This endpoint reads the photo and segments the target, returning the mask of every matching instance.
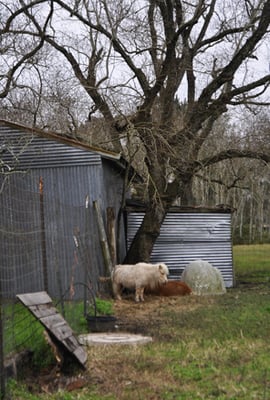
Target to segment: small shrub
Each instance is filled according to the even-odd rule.
[[[113,314],[113,305],[112,301],[96,298],[95,301],[95,307],[93,304],[89,307],[89,315],[95,315],[95,308],[96,306],[96,315],[103,316],[101,315],[106,315],[108,316]]]

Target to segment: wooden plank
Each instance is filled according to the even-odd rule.
[[[40,304],[42,305],[37,305],[29,306],[29,310],[39,319],[44,317],[54,315],[58,313],[57,309],[49,304]]]
[[[111,207],[107,207],[107,226],[108,242],[111,258],[112,265],[115,266],[117,257],[116,254],[116,240],[115,221],[116,221],[115,214],[115,208]]]
[[[66,322],[62,315],[58,313],[56,314],[54,314],[46,316],[45,317],[40,319],[40,322],[44,325],[49,328],[51,328],[55,326],[66,324]]]
[[[62,342],[67,338],[71,337],[73,334],[73,333],[70,327],[66,324],[64,325],[63,325],[56,327],[53,328],[53,332],[56,337]],[[68,350],[72,351],[72,349],[70,349]]]
[[[75,357],[79,360],[80,360],[81,364],[84,365],[86,364],[87,360],[87,354],[83,348],[79,346],[78,346],[74,352],[73,353]]]
[[[78,342],[79,343],[77,339],[73,336],[68,336],[70,337],[65,338],[63,341],[64,344],[69,348],[71,352],[74,352],[78,346]]]
[[[47,293],[43,291],[44,292],[40,292],[21,294],[19,294],[15,297],[18,297],[21,302],[26,306],[28,307],[28,306],[52,303],[52,300]]]
[[[50,334],[51,338],[55,338],[55,344],[57,347],[57,341],[62,343],[67,350],[84,366],[87,360],[87,354],[83,347],[79,343],[72,330],[64,318],[52,304],[52,300],[46,292],[38,292],[34,293],[20,294],[17,297],[41,323]]]
[[[73,331],[72,330],[66,322],[61,316],[62,315],[52,315],[54,316],[50,316],[43,318],[41,318],[40,321],[45,327],[51,331],[58,340],[62,341],[66,338],[73,335]]]
[[[101,246],[103,255],[104,262],[106,270],[107,275],[110,276],[113,268],[112,263],[107,237],[103,220],[99,202],[97,201],[93,201],[93,205],[96,216],[100,241]]]

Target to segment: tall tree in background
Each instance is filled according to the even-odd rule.
[[[223,160],[242,157],[257,158],[269,163],[270,154],[251,147],[214,149],[205,157],[201,151],[215,121],[233,105],[263,103],[267,104],[266,95],[270,79],[269,69],[260,46],[266,43],[270,21],[270,0],[192,0],[188,2],[179,0],[116,1],[112,0],[17,0],[0,1],[2,11],[1,26],[1,77],[0,97],[5,98],[13,91],[28,84],[33,67],[44,74],[58,64],[67,83],[76,80],[77,84],[76,90],[84,92],[89,102],[89,120],[94,114],[106,122],[114,149],[121,150],[121,138],[135,136],[143,146],[144,161],[147,168],[146,187],[148,195],[148,204],[143,222],[129,250],[127,261],[148,260],[166,213],[175,200],[180,197],[182,204],[192,203],[192,179],[199,170]],[[54,49],[46,59],[39,56],[44,49]],[[177,98],[183,103],[180,107]]]
[[[229,205],[235,210],[232,214],[232,228],[233,240],[235,244],[260,242],[269,241],[269,235],[270,217],[269,213],[270,173],[270,164],[262,163],[259,159],[240,158],[236,159],[228,159],[204,168],[197,173],[193,182],[193,191],[197,204],[212,206],[220,206]],[[250,148],[250,144],[259,152],[269,152],[270,140],[270,119],[266,109],[256,108],[253,113],[243,110],[237,125],[225,114],[216,122],[201,151],[201,156],[211,153],[215,150],[224,151],[231,148]]]

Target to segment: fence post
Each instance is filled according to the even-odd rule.
[[[112,207],[108,207],[107,210],[107,224],[108,242],[111,258],[111,262],[112,260],[113,268],[115,266],[117,257],[116,256],[116,239],[115,220],[115,209]]]
[[[4,399],[5,395],[5,381],[4,362],[4,347],[3,320],[3,309],[2,311],[3,304],[3,300],[1,284],[1,273],[0,275],[0,400]]]
[[[42,250],[42,257],[43,271],[44,289],[47,293],[48,291],[48,271],[47,264],[46,243],[45,223],[44,208],[44,202],[43,183],[43,179],[44,178],[40,177],[39,182],[39,189],[40,209],[41,226],[42,244],[41,242]]]
[[[84,291],[84,313],[86,316],[87,312],[87,287],[89,279],[88,274],[88,264],[86,258],[86,254],[84,257],[83,267],[84,269],[84,284],[85,282]],[[85,218],[86,222],[85,229],[85,241],[88,242],[89,238],[89,196],[87,193],[85,200]]]
[[[104,261],[105,265],[106,273],[107,273],[109,277],[112,271],[112,262],[108,244],[106,233],[102,216],[100,208],[98,201],[94,201],[93,204],[97,219],[99,235],[101,244]]]

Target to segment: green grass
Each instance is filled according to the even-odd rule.
[[[4,325],[4,345],[5,355],[15,352],[18,352],[23,349],[28,348],[33,352],[33,366],[36,368],[41,368],[52,363],[53,359],[50,351],[48,351],[48,347],[43,334],[44,328],[29,311],[29,310],[20,303],[12,304],[5,305],[3,309]]]
[[[4,326],[5,346],[6,352],[8,353],[13,350],[14,347],[19,350],[24,347],[31,339],[36,336],[39,337],[43,329],[41,324],[37,322],[34,316],[20,303],[14,304],[8,304],[3,307]]]
[[[96,298],[96,311],[97,315],[108,315],[108,316],[113,314],[113,301],[111,300],[106,300],[98,298]]]
[[[270,274],[270,244],[264,244],[260,245],[239,245],[233,247],[233,256],[236,279],[238,281],[242,281],[252,283],[265,283],[269,282]]]
[[[19,351],[25,348],[28,348],[32,350],[35,358],[33,359],[35,368],[46,366],[46,363],[50,364],[52,360],[50,349],[44,338],[43,332],[44,328],[40,322],[34,317],[28,309],[19,302],[15,304],[7,304],[3,307],[4,327],[4,344],[5,356],[15,351]],[[88,333],[88,325],[85,316],[85,312],[90,314],[94,312],[93,304],[88,304],[85,311],[83,302],[74,301],[72,302],[65,302],[64,311],[64,316],[71,327],[75,334]],[[97,298],[96,301],[96,309],[97,315],[113,315],[113,300],[105,300]],[[60,305],[57,306],[60,313],[62,312]]]
[[[90,400],[128,400],[132,399],[169,400],[270,400],[270,344],[269,337],[270,315],[270,288],[269,284],[270,268],[270,245],[234,246],[234,259],[236,282],[246,282],[252,285],[239,285],[235,288],[229,289],[225,295],[217,296],[189,297],[160,301],[159,306],[143,325],[144,332],[153,337],[153,342],[143,346],[121,346],[121,352],[119,346],[93,347],[88,348],[89,376],[89,383],[81,389],[70,392],[61,391],[54,394],[30,394],[24,383],[11,381],[8,388],[10,396],[19,400],[69,400],[73,399]],[[134,311],[135,318],[137,309],[146,307],[130,302],[130,306]]]
[[[94,307],[94,302],[88,302],[85,309],[83,302],[77,301],[65,302],[64,311],[64,316],[67,321],[75,333],[79,334],[88,332],[88,328],[87,321],[84,314],[91,315],[95,315],[95,307],[97,316],[106,315],[113,315],[113,300],[107,300],[99,298],[95,298],[95,305]],[[59,312],[61,312],[61,309],[58,305]]]
[[[135,398],[140,399],[167,400],[213,399],[224,400],[265,400],[270,398],[270,346],[269,339],[270,305],[270,295],[269,290],[251,292],[232,289],[226,295],[208,298],[204,297],[191,303],[196,307],[179,312],[175,301],[173,304],[167,303],[160,310],[161,324],[147,325],[148,332],[154,339],[153,343],[143,346],[122,346],[120,352],[117,346],[89,348],[90,373],[89,384],[84,388],[70,393],[62,391],[54,394],[29,395],[26,387],[17,382],[9,389],[17,400],[35,399],[50,400],[69,400],[73,399],[90,400],[127,400]],[[178,299],[179,305],[183,299]]]

